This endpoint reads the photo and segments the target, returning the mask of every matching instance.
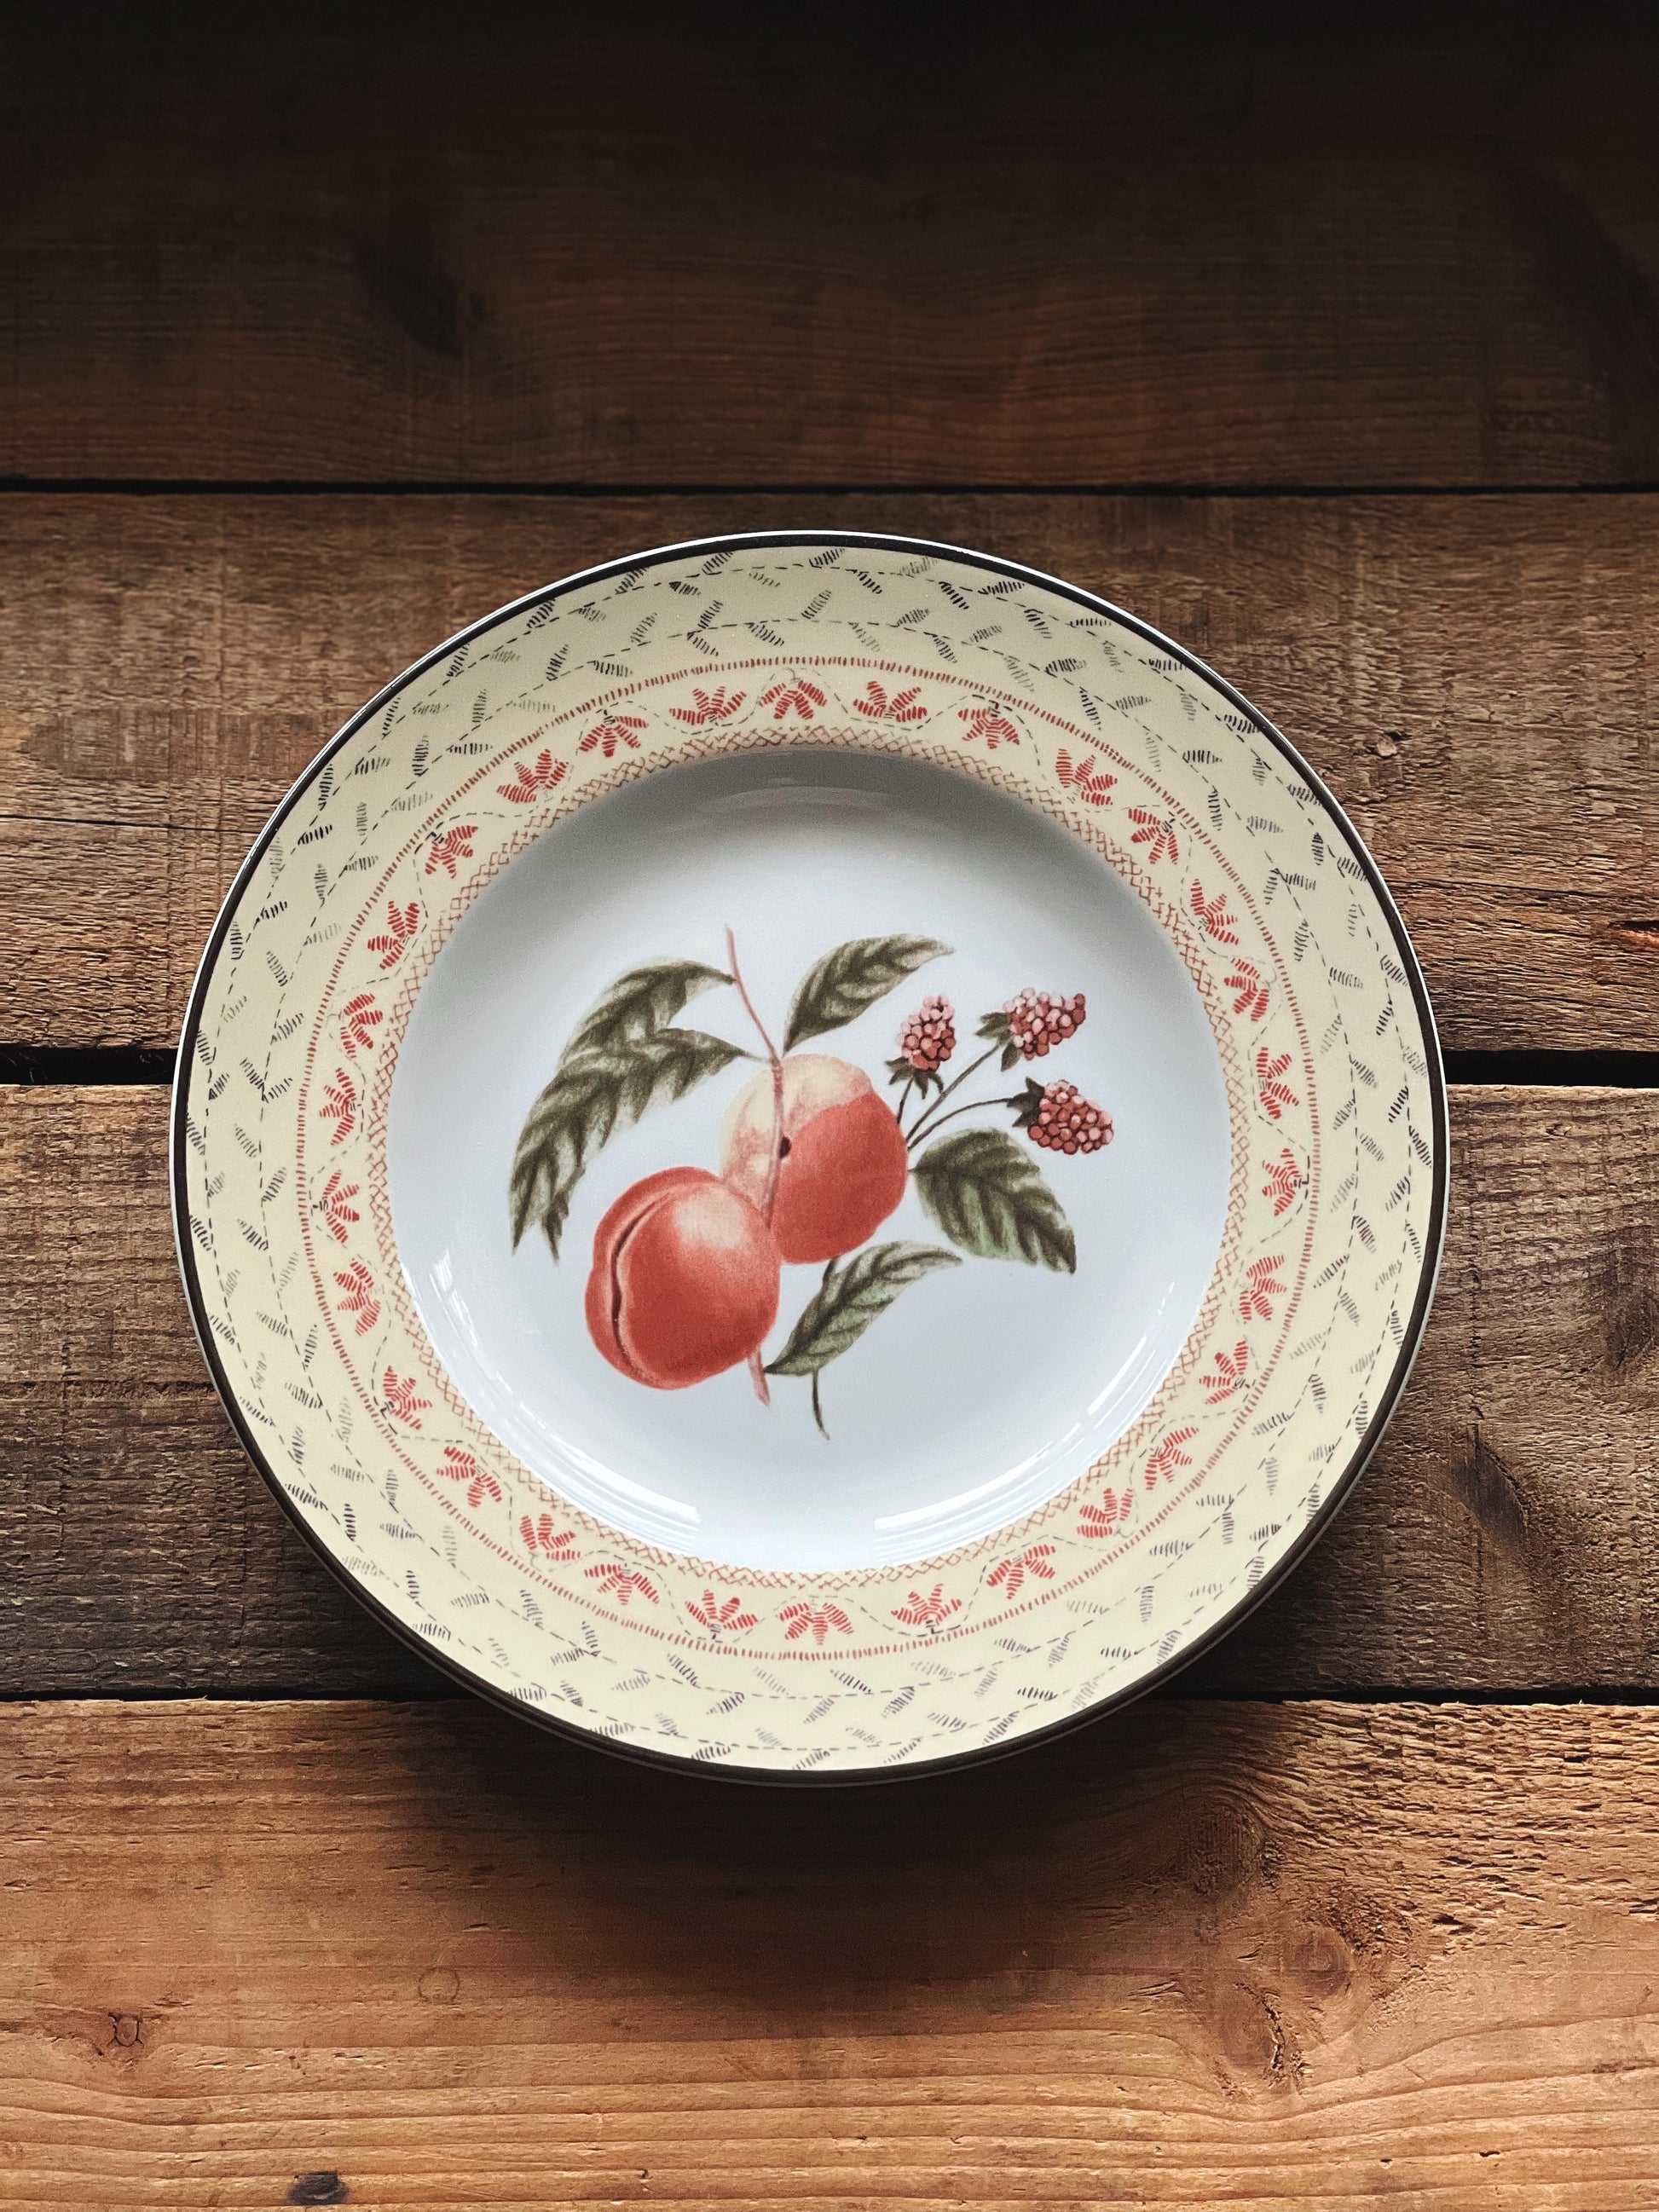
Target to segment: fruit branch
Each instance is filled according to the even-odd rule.
[[[919,1115],[908,1134],[907,1143],[913,1146],[930,1123],[934,1127],[938,1126],[939,1109],[957,1090],[990,1060],[997,1056],[1001,1047],[994,1044],[989,1050],[968,1066],[951,1082],[942,1088],[937,1099]],[[958,1108],[956,1111],[969,1110]]]
[[[951,1120],[963,1115],[994,1107],[1018,1105],[1024,1103],[1025,1094],[1022,1092],[1006,1097],[989,1098],[966,1103],[933,1120],[926,1133],[930,1138]],[[915,1141],[921,1127],[918,1124],[918,1131],[912,1132],[912,1142]]]
[[[765,1049],[771,1068],[773,1092],[773,1125],[768,1170],[759,1211],[770,1225],[781,1166],[784,1113],[784,1082],[782,1060],[749,994],[738,959],[733,930],[727,925],[725,933],[728,961],[733,982]],[[769,1386],[758,1346],[747,1361],[757,1397],[763,1406],[770,1403]]]

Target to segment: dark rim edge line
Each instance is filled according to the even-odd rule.
[[[760,1786],[845,1788],[919,1778],[1005,1759],[1086,1727],[1161,1687],[1221,1641],[1282,1583],[1328,1528],[1376,1449],[1415,1362],[1440,1270],[1447,1218],[1449,1140],[1447,1093],[1436,1024],[1421,971],[1400,913],[1369,851],[1334,795],[1295,747],[1230,684],[1187,649],[1113,603],[1030,567],[945,543],[879,533],[800,529],[704,538],[659,547],[591,567],[511,601],[458,632],[400,672],[351,716],[296,780],[257,837],[222,902],[192,983],[179,1047],[169,1139],[171,1206],[175,1244],[193,1328],[218,1395],[244,1448],[291,1521],[326,1568],[380,1623],[426,1660],[489,1702],[568,1741],[659,1769]],[[820,1771],[775,1770],[677,1756],[586,1730],[491,1684],[390,1613],[306,1521],[252,1434],[211,1340],[186,1221],[185,1131],[191,1078],[206,992],[236,908],[272,839],[325,764],[403,690],[453,653],[513,617],[617,575],[696,555],[810,545],[863,546],[958,561],[1037,586],[1120,623],[1215,688],[1290,762],[1342,833],[1376,898],[1406,971],[1426,1048],[1434,1152],[1430,1219],[1417,1292],[1394,1368],[1358,1445],[1309,1524],[1255,1588],[1184,1650],[1084,1711],[1004,1743],[898,1766]]]

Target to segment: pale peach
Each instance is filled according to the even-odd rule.
[[[861,1245],[902,1201],[908,1176],[907,1146],[894,1115],[863,1071],[837,1057],[799,1053],[783,1060],[783,1151],[770,1219],[772,1234],[781,1257],[789,1262],[827,1261]],[[728,1183],[758,1207],[764,1202],[775,1123],[773,1076],[769,1069],[753,1079],[734,1103],[722,1130],[721,1170]]]

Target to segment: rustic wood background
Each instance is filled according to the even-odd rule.
[[[1174,3],[1142,27],[1059,28],[1028,9],[981,43],[964,15],[612,10],[344,28],[336,14],[14,9],[0,35],[0,2204],[72,2208],[708,2206],[902,2211],[1092,2204],[1632,2212],[1659,2201],[1659,765],[1650,642],[1659,631],[1659,35],[1650,9],[1309,10],[1294,21]],[[964,1777],[810,1799],[641,1773],[460,1700],[335,1589],[233,1443],[192,1341],[171,1253],[162,1140],[173,1038],[210,915],[265,811],[341,719],[414,655],[496,603],[588,562],[702,531],[823,522],[942,536],[1035,562],[1106,592],[1212,657],[1310,754],[1352,811],[1402,900],[1452,1048],[1454,1183],[1446,1273],[1422,1362],[1376,1468],[1311,1562],[1173,1692],[1058,1746]]]

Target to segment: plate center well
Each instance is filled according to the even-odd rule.
[[[484,889],[452,933],[420,993],[401,1047],[389,1114],[388,1166],[394,1235],[421,1320],[461,1395],[549,1492],[643,1541],[735,1567],[824,1571],[926,1559],[1026,1514],[1076,1480],[1139,1414],[1178,1356],[1212,1275],[1225,1215],[1229,1149],[1224,1079],[1202,1005],[1170,939],[1109,864],[1026,803],[921,763],[829,750],[754,754],[665,771],[578,810],[533,843]],[[533,1224],[514,1250],[507,1192],[520,1131],[583,1016],[624,971],[658,959],[725,967],[728,927],[755,1011],[780,1042],[797,986],[823,956],[852,939],[926,938],[948,946],[848,1023],[799,1046],[862,1073],[890,1106],[901,1097],[887,1073],[906,1020],[937,994],[954,1010],[955,1049],[939,1073],[951,1083],[987,1050],[979,1024],[1027,988],[1086,1004],[1083,1024],[1051,1053],[1004,1072],[994,1056],[935,1110],[941,1127],[912,1156],[975,1128],[996,1133],[1042,1176],[1075,1241],[1076,1272],[968,1253],[950,1237],[975,1205],[953,1177],[930,1209],[915,1177],[864,1243],[924,1246],[957,1260],[920,1272],[818,1375],[825,1438],[814,1422],[809,1379],[777,1376],[763,1407],[743,1362],[684,1389],[655,1389],[600,1355],[585,1298],[598,1227],[642,1179],[680,1166],[718,1171],[727,1112],[763,1064],[737,1060],[611,1137],[576,1182],[557,1260]],[[1003,1103],[942,1119],[957,1106],[1012,1098],[1030,1081],[1067,1084],[1111,1116],[1112,1142],[1077,1154],[1034,1146]],[[702,990],[672,1022],[758,1053],[757,1034],[734,988]],[[787,1265],[763,1358],[775,1361],[824,1279],[822,1261]],[[662,1271],[626,1279],[628,1343],[645,1343]],[[612,1249],[599,1306],[622,1310]]]

